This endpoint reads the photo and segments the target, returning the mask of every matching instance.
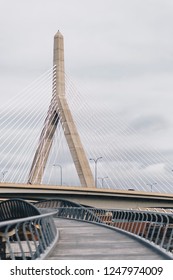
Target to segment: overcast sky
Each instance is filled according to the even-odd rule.
[[[88,89],[91,95],[106,103],[136,131],[145,132],[146,140],[166,154],[173,161],[173,115],[172,111],[173,91],[173,38],[172,34],[173,18],[173,0],[89,0],[85,1],[77,0],[0,0],[0,95],[2,104],[12,96],[16,94],[52,66],[53,44],[53,37],[58,30],[63,34],[65,46],[65,70],[77,84]]]

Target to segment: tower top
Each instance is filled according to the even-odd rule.
[[[59,29],[57,33],[56,33],[54,37],[59,37],[63,38],[63,36],[60,32]]]

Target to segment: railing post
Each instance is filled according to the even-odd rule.
[[[166,235],[169,222],[168,216],[167,215],[163,215],[166,219],[165,227],[163,235],[160,246],[163,247],[164,245],[164,243]]]
[[[5,260],[6,258],[6,242],[2,239],[4,238],[0,236],[0,259]]]

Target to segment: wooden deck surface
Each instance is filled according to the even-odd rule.
[[[47,259],[58,260],[72,260],[76,259],[83,260],[87,259],[88,260],[133,260],[156,260],[167,259],[164,255],[150,247],[146,245],[138,240],[117,231],[109,229],[109,228],[93,224],[71,220],[61,219],[55,219],[56,225],[60,232],[60,237],[58,242],[56,246]]]

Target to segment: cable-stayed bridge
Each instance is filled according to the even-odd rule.
[[[7,259],[114,259],[172,259],[173,245],[173,194],[171,167],[171,162],[159,152],[157,148],[150,145],[130,126],[103,102],[98,102],[97,98],[81,90],[79,91],[64,70],[64,50],[63,37],[59,31],[54,38],[54,48],[53,67],[35,81],[1,108],[0,115],[0,168],[1,172],[0,193],[1,200],[0,205],[0,260]]]
[[[38,196],[52,196],[57,194],[72,196],[76,196],[79,201],[83,195],[83,202],[88,204],[90,200],[100,200],[102,204],[107,199],[107,204],[116,198],[121,204],[123,199],[127,205],[127,199],[133,201],[139,198],[139,204],[143,201],[148,201],[150,207],[157,205],[170,206],[173,198],[172,173],[171,174],[172,162],[160,154],[159,150],[145,141],[142,134],[140,135],[112,110],[104,102],[100,102],[93,96],[82,90],[78,90],[64,70],[64,55],[63,36],[58,32],[54,39],[54,52],[53,67],[35,81],[1,108],[1,116],[0,129],[1,133],[0,146],[1,193],[21,193],[25,191],[25,195],[32,192]],[[85,201],[87,193],[90,198]]]

